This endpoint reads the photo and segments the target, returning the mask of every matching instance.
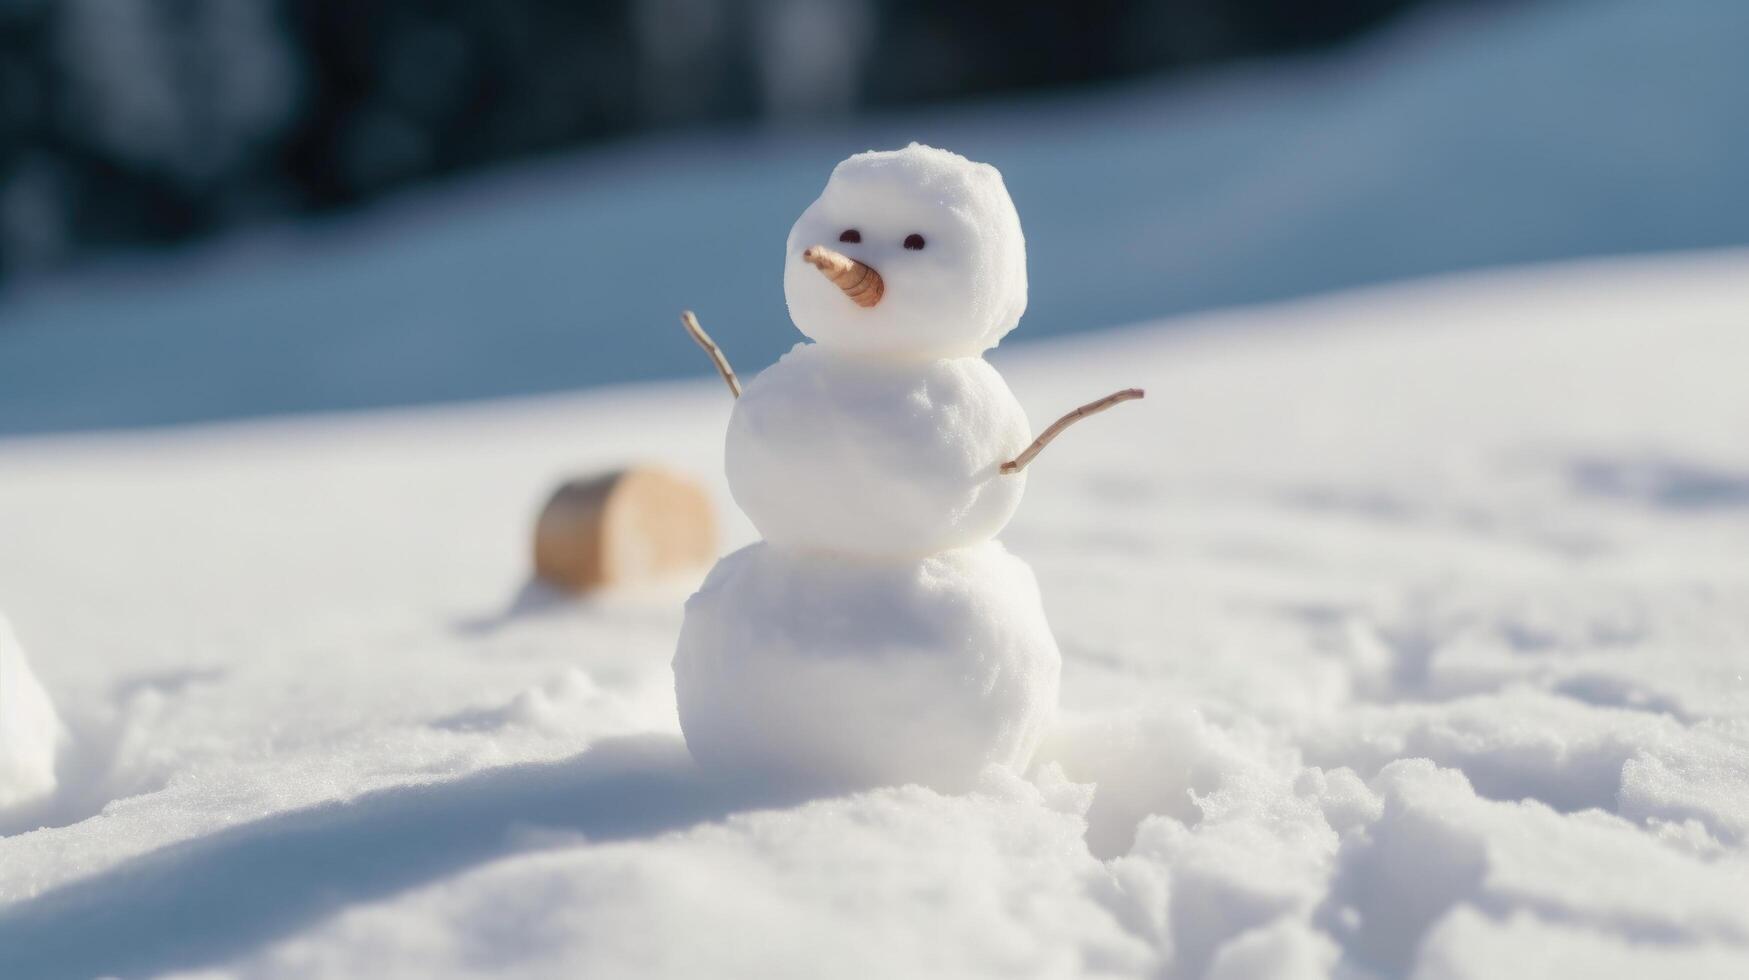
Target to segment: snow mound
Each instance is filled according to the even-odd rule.
[[[0,812],[38,801],[54,791],[57,785],[56,754],[63,737],[63,728],[47,692],[35,676],[9,623],[4,616],[0,616]]]

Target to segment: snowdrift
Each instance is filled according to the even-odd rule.
[[[55,682],[92,795],[57,788],[47,829],[0,825],[0,975],[568,975],[1211,976],[1497,977],[1508,973],[1733,976],[1749,971],[1749,694],[1742,659],[1749,628],[1749,410],[1740,367],[1749,361],[1749,253],[1523,271],[1251,309],[1015,350],[1002,368],[1033,418],[1050,417],[1117,373],[1147,386],[1149,399],[1076,429],[1038,460],[1005,544],[1035,569],[1063,656],[1063,718],[1024,777],[996,771],[961,796],[903,787],[836,796],[700,775],[680,740],[670,662],[689,585],[574,604],[525,584],[528,520],[560,475],[645,458],[707,480],[739,546],[755,535],[730,507],[719,464],[728,399],[717,379],[521,402],[0,443],[0,596]]]

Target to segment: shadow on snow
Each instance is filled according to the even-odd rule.
[[[799,803],[811,796],[797,787],[709,778],[696,769],[677,737],[643,736],[607,740],[564,762],[498,768],[442,783],[391,788],[270,818],[139,856],[100,874],[62,886],[0,914],[0,976],[40,978],[151,974],[223,962],[353,904],[424,884],[514,851],[514,830],[531,825],[576,830],[593,842],[646,838],[723,818],[738,811]]]

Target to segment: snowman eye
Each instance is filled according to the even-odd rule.
[[[860,243],[862,239],[860,232],[856,229],[847,229],[841,233],[838,240],[842,243]]]
[[[925,240],[922,234],[912,233],[905,238],[903,244],[906,249],[913,250],[922,250],[925,246]]]

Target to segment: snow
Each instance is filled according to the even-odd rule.
[[[36,434],[0,440],[0,604],[24,644],[0,641],[0,699],[22,648],[62,720],[52,791],[0,811],[0,976],[850,975],[1256,977],[1738,976],[1749,972],[1749,394],[1749,252],[1738,249],[1524,268],[1180,316],[1414,273],[1583,255],[1742,244],[1748,226],[1741,37],[1749,7],[1726,0],[1597,0],[1434,15],[1321,61],[1243,70],[1195,84],[886,120],[848,131],[668,138],[411,197],[366,216],[37,284],[0,299],[0,431]],[[993,358],[1032,419],[1048,419],[1118,385],[1144,385],[1150,398],[1073,429],[1036,461],[1003,543],[1035,573],[1062,654],[1061,712],[1024,775],[986,769],[961,793],[911,786],[852,791],[700,771],[682,741],[671,664],[693,579],[572,601],[528,581],[529,530],[540,504],[561,479],[641,460],[693,475],[712,491],[731,553],[757,536],[731,500],[721,455],[732,404],[714,377],[500,401],[125,432],[63,430],[527,392],[707,371],[672,317],[693,304],[744,375],[788,348],[775,245],[834,159],[916,136],[998,162],[1026,218],[1033,296],[1017,340],[1128,322],[1132,328],[1003,347]]]
[[[1016,325],[1026,300],[1024,243],[1015,209],[995,168],[914,143],[901,150],[860,153],[841,163],[790,233],[784,285],[794,323],[813,343],[799,345],[737,393],[728,428],[725,471],[731,494],[765,539],[721,559],[688,602],[673,664],[679,720],[689,751],[706,770],[828,789],[917,783],[950,793],[970,789],[989,766],[1023,773],[1056,717],[1062,663],[1032,571],[993,540],[1018,508],[1025,480],[997,471],[1030,440],[1025,413],[1000,375],[980,356]],[[824,241],[839,242],[834,264],[818,265]]]
[[[37,803],[56,789],[55,757],[63,736],[61,724],[50,699],[32,670],[23,650],[6,619],[0,615],[0,815]]]
[[[1055,717],[1062,663],[1030,568],[992,541],[911,560],[796,551],[759,542],[722,559],[688,603],[674,661],[676,696],[685,742],[706,769],[761,772],[785,781],[835,788],[917,783],[952,792],[969,789],[988,765],[1024,770]]]
[[[1027,304],[1026,251],[1020,218],[997,169],[948,151],[912,142],[904,149],[858,153],[836,165],[821,196],[803,211],[788,235],[783,289],[792,321],[808,337],[837,352],[910,359],[976,356],[993,347],[1018,324]],[[825,246],[872,267],[887,287],[872,307],[845,303],[845,294],[803,258],[807,248]]]
[[[1019,455],[1033,439],[1025,412],[998,371],[979,356],[900,362],[836,353],[823,344],[800,345],[748,383],[728,422],[725,472],[735,501],[767,539],[789,548],[902,558],[988,541],[1006,526],[1022,502],[1026,475],[999,473],[1000,464]]]
[[[1147,83],[1066,96],[881,117],[833,128],[677,136],[646,140],[404,197],[356,219],[277,229],[159,259],[116,260],[106,271],[20,287],[0,299],[0,433],[47,432],[479,397],[708,373],[672,319],[689,305],[740,365],[769,364],[790,346],[776,264],[785,233],[835,162],[857,151],[921,140],[998,164],[1025,220],[1032,292],[1021,340],[1431,273],[1585,256],[1738,245],[1749,239],[1749,137],[1740,94],[1749,88],[1749,6],[1738,0],[1552,0],[1430,13],[1324,58],[1246,66],[1187,83]],[[220,66],[218,99],[260,102],[255,84]],[[30,226],[24,186],[4,206]],[[250,64],[272,75],[271,51]]]
[[[571,602],[526,583],[528,529],[541,500],[560,477],[641,458],[698,476],[712,490],[735,549],[756,535],[732,506],[718,461],[730,401],[715,379],[471,405],[0,442],[0,598],[71,733],[48,804],[0,821],[0,976],[864,975],[1261,977],[1734,976],[1749,970],[1749,566],[1748,252],[1742,250],[1515,270],[1237,310],[1003,350],[997,362],[1033,418],[1049,417],[1122,379],[1147,386],[1150,399],[1072,429],[1039,459],[1004,543],[1035,569],[1062,654],[1062,716],[1024,778],[992,770],[959,795],[913,786],[844,792],[701,774],[681,741],[669,666],[691,581]]]

